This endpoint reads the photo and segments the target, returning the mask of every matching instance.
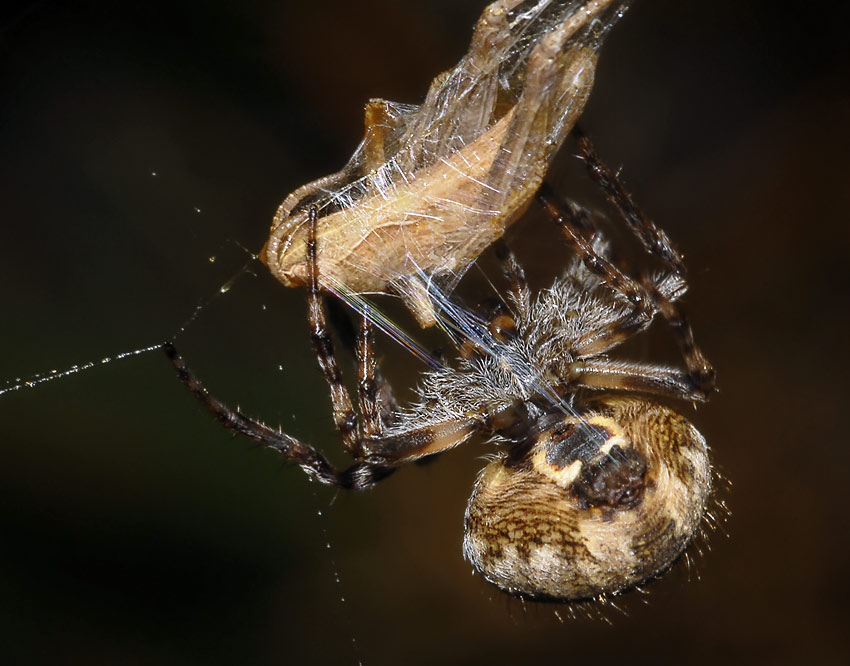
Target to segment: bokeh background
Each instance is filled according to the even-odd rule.
[[[366,494],[347,494],[310,484],[299,470],[220,429],[181,386],[159,352],[141,354],[51,383],[0,395],[0,645],[4,663],[52,664],[513,663],[708,663],[847,663],[849,444],[843,421],[848,399],[848,176],[850,172],[847,7],[838,1],[805,7],[768,2],[638,0],[609,36],[584,124],[640,201],[686,253],[693,280],[686,304],[701,344],[718,368],[721,392],[692,416],[711,444],[731,515],[685,566],[600,612],[521,603],[503,596],[471,573],[460,552],[463,508],[486,447],[470,444],[428,466],[407,468]],[[0,13],[0,381],[68,367],[155,344],[175,334],[200,302],[209,303],[178,337],[181,349],[217,396],[314,443],[342,463],[324,388],[307,339],[303,293],[283,289],[257,264],[224,294],[218,289],[261,247],[276,204],[296,186],[341,167],[362,135],[362,103],[372,96],[417,103],[434,74],[453,65],[463,53],[484,1],[154,2],[22,2]],[[545,239],[545,223],[531,220],[511,233],[524,257],[533,257],[541,280],[550,279],[568,250]],[[586,201],[594,197],[567,143],[552,174],[559,191]],[[386,342],[382,349],[397,385],[412,387],[419,367]],[[630,352],[673,360],[663,329]]]

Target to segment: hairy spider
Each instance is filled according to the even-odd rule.
[[[663,232],[640,211],[582,133],[577,138],[590,171],[645,249],[663,265],[661,272],[638,279],[627,274],[608,259],[608,244],[590,213],[573,204],[560,202],[545,186],[537,196],[576,253],[561,276],[547,289],[533,296],[518,261],[504,244],[498,249],[510,286],[504,303],[488,320],[476,317],[434,291],[435,310],[462,351],[455,365],[425,371],[415,404],[401,409],[376,366],[371,322],[364,316],[357,337],[359,419],[335,361],[321,296],[316,234],[317,210],[311,208],[307,243],[309,325],[316,353],[330,389],[335,425],[355,464],[344,470],[335,469],[318,450],[222,404],[208,393],[169,343],[165,348],[182,380],[223,425],[283,454],[319,482],[343,488],[367,489],[406,463],[458,446],[478,434],[502,446],[478,477],[465,514],[464,555],[485,578],[509,593],[535,598],[573,600],[616,593],[656,576],[673,562],[697,532],[710,493],[711,473],[705,439],[683,416],[657,400],[662,397],[704,402],[714,387],[714,371],[694,343],[692,331],[676,303],[687,289],[682,259]],[[611,358],[608,353],[623,341],[647,329],[659,313],[674,331],[686,366],[685,370]]]

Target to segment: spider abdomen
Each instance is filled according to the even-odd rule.
[[[573,601],[622,591],[646,581],[669,567],[696,534],[710,493],[711,470],[704,438],[684,417],[657,402],[641,398],[611,397],[598,400],[578,417],[568,416],[554,427],[542,432],[524,457],[502,456],[483,469],[469,502],[465,520],[464,554],[485,578],[509,593],[530,597]]]

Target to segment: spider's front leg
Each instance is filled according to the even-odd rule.
[[[314,348],[330,389],[334,421],[346,449],[355,459],[369,465],[381,467],[396,467],[410,461],[454,447],[469,439],[480,426],[474,417],[432,425],[397,429],[396,433],[388,436],[384,435],[384,421],[381,417],[378,396],[381,385],[377,380],[377,365],[374,354],[372,328],[365,318],[358,334],[356,349],[358,364],[358,397],[363,420],[362,431],[333,351],[333,346],[327,324],[327,318],[319,287],[319,269],[317,259],[317,210],[314,206],[309,213],[308,239],[306,244],[309,285],[308,301],[309,305],[308,316]]]
[[[330,391],[334,422],[342,440],[344,448],[356,459],[360,459],[359,441],[360,437],[358,421],[350,397],[334,354],[333,344],[327,325],[327,317],[319,288],[319,271],[317,257],[317,227],[318,211],[315,205],[309,211],[308,226],[308,235],[306,243],[308,281],[308,321],[310,326],[311,338],[319,364],[322,369]]]
[[[388,436],[376,435],[358,439],[358,449],[366,459],[357,462],[345,470],[338,470],[316,449],[278,430],[273,429],[241,412],[230,408],[210,394],[169,341],[162,346],[182,381],[220,424],[236,433],[249,437],[265,447],[274,450],[301,467],[310,477],[322,483],[347,489],[365,489],[390,475],[397,467],[407,462],[451,448],[464,442],[482,427],[482,419],[473,417],[406,429]]]
[[[372,325],[364,318],[356,345],[358,365],[358,396],[363,422],[361,431],[333,352],[333,347],[327,325],[327,319],[319,288],[319,269],[317,259],[317,211],[314,206],[310,211],[307,245],[307,258],[309,282],[309,319],[312,340],[331,392],[334,419],[345,447],[356,460],[375,467],[392,468],[457,446],[468,440],[478,431],[489,426],[486,418],[472,416],[425,425],[401,423],[387,435],[384,430],[385,417],[381,417],[381,406],[378,402],[379,388],[388,388],[380,381],[373,349]]]
[[[362,440],[354,410],[333,352],[333,346],[327,328],[326,315],[318,288],[318,267],[316,259],[316,233],[317,209],[312,207],[309,214],[310,230],[307,248],[310,281],[308,299],[311,336],[319,362],[330,388],[334,420],[345,447],[358,461],[346,470],[338,470],[316,449],[282,432],[275,430],[237,410],[233,410],[209,394],[170,342],[164,343],[163,348],[183,382],[221,424],[232,431],[249,437],[266,447],[275,450],[299,466],[312,478],[326,484],[349,489],[361,489],[370,487],[394,471],[383,465],[360,460],[360,444]],[[376,422],[377,406],[375,397],[367,393],[360,403],[366,417],[368,433],[380,428]],[[360,387],[374,385],[375,367],[368,341],[363,347],[365,369],[361,374]]]
[[[237,410],[232,409],[211,395],[194,374],[170,342],[165,342],[162,348],[175,368],[181,380],[223,426],[239,434],[249,437],[265,447],[274,450],[301,467],[312,478],[325,484],[348,489],[363,489],[371,486],[392,473],[392,469],[369,463],[359,462],[344,470],[338,470],[316,449],[278,430],[275,430]]]

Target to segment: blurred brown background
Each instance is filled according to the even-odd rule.
[[[6,663],[79,664],[484,663],[718,663],[847,663],[849,447],[841,414],[847,410],[848,230],[848,10],[842,2],[784,9],[772,2],[638,0],[609,37],[584,123],[640,201],[686,253],[694,283],[686,304],[701,343],[718,368],[721,392],[692,417],[712,445],[716,464],[732,485],[720,492],[733,514],[690,569],[679,566],[643,594],[626,595],[600,619],[557,620],[555,606],[524,604],[503,596],[471,573],[460,552],[463,509],[485,447],[471,444],[426,467],[407,468],[366,494],[340,494],[309,483],[300,471],[224,432],[195,404],[158,351],[0,397],[0,644]],[[172,334],[226,280],[261,246],[275,206],[294,187],[342,166],[361,136],[363,102],[370,97],[419,102],[432,76],[458,61],[484,3],[425,0],[302,3],[246,0],[199,3],[24,2],[0,15],[0,216],[0,297],[2,304],[0,379],[12,380],[157,343]],[[314,443],[341,462],[323,385],[309,346],[302,293],[283,289],[258,266],[203,311],[178,339],[185,355],[218,396]],[[581,199],[594,196],[566,146],[554,172],[558,190]],[[384,344],[397,384],[413,385],[418,365]],[[648,359],[673,359],[663,330],[644,346]],[[527,253],[537,228],[529,223],[514,234]],[[556,268],[564,258],[556,246],[540,265]]]

